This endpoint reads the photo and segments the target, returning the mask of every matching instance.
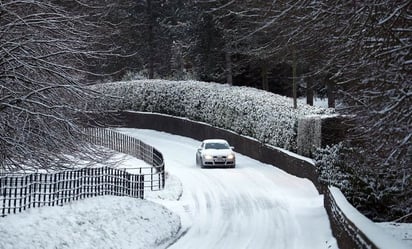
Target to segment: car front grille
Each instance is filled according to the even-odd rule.
[[[213,156],[213,160],[207,161],[204,162],[205,165],[211,165],[209,166],[218,165],[222,165],[220,166],[229,165],[234,165],[234,160],[227,160],[227,156]]]

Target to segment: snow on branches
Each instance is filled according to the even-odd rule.
[[[293,109],[293,99],[253,88],[232,86],[214,83],[209,83],[194,81],[140,80],[140,81],[119,82],[95,85],[94,89],[108,95],[121,96],[121,99],[108,101],[101,103],[107,110],[129,110],[161,113],[184,117],[195,120],[209,123],[217,127],[231,130],[239,134],[255,138],[262,142],[294,151],[296,151],[297,124],[298,118],[308,115],[319,114],[330,114],[334,110],[302,105],[297,109]]]

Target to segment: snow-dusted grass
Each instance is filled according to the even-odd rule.
[[[299,105],[298,109],[293,109],[293,99],[253,88],[232,86],[222,84],[193,81],[140,80],[138,81],[118,82],[95,85],[94,89],[112,96],[117,96],[122,98],[108,98],[98,104],[109,110],[126,110],[154,112],[174,115],[208,123],[214,126],[231,130],[239,134],[253,137],[264,143],[291,150],[296,151],[297,122],[299,117],[316,114],[330,114],[334,110],[304,105]]]

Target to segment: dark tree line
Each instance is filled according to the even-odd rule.
[[[338,111],[350,117],[350,125],[345,148],[340,155],[343,162],[339,167],[350,176],[350,191],[345,192],[353,204],[373,218],[410,216],[412,203],[411,181],[412,167],[411,136],[412,132],[411,47],[412,5],[410,0],[389,1],[385,0],[350,1],[328,0],[287,0],[269,1],[261,0],[247,1],[225,0],[107,0],[45,1],[8,0],[0,2],[0,145],[3,164],[16,165],[24,161],[43,166],[56,159],[62,150],[68,153],[80,150],[74,144],[81,134],[76,114],[85,110],[85,99],[99,97],[86,88],[84,83],[119,80],[136,77],[173,79],[191,79],[252,86],[282,94],[292,96],[295,82],[298,93],[313,96],[313,90],[336,92],[340,103]],[[46,156],[35,159],[39,152]],[[67,140],[61,137],[72,137]]]
[[[399,217],[412,213],[411,173],[411,103],[411,0],[392,1],[380,0],[356,1],[321,0],[263,1],[208,0],[190,1],[151,1],[133,1],[134,8],[127,8],[132,19],[123,21],[127,24],[119,35],[124,38],[135,33],[135,47],[128,43],[120,46],[131,48],[126,52],[134,55],[133,59],[125,58],[123,63],[132,63],[131,69],[145,72],[148,78],[156,77],[182,79],[189,74],[193,79],[252,86],[291,96],[293,78],[299,86],[298,91],[309,96],[313,96],[313,90],[335,92],[340,102],[339,112],[349,115],[351,127],[348,133],[346,149],[341,153],[344,163],[343,169],[351,176],[350,191],[345,191],[352,203],[372,218]],[[116,62],[116,66],[125,66]],[[143,25],[136,30],[136,25]]]

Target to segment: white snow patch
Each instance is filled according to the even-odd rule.
[[[166,167],[182,181],[183,193],[179,201],[160,200],[156,201],[181,215],[182,227],[178,240],[169,248],[186,249],[235,248],[239,249],[254,248],[258,249],[281,248],[337,248],[336,241],[331,232],[329,222],[326,211],[323,206],[323,196],[319,194],[315,187],[309,180],[296,177],[270,165],[264,164],[250,158],[237,153],[237,167],[233,169],[218,168],[214,169],[201,169],[195,165],[195,152],[201,142],[193,139],[150,130],[130,129],[123,128],[118,131],[134,137],[159,149],[164,155]]]
[[[387,222],[383,222],[381,223],[375,223],[379,226],[384,229],[388,233],[392,235],[396,239],[404,241],[406,243],[412,248],[412,223],[401,223]]]
[[[402,241],[393,237],[384,229],[380,226],[370,220],[363,215],[347,201],[342,192],[338,188],[334,187],[329,187],[330,190],[335,199],[337,204],[348,219],[354,223],[371,241],[375,243],[378,248],[387,249],[397,248],[398,249],[406,249],[411,247]],[[400,230],[396,232],[399,234]]]
[[[0,219],[0,248],[4,249],[59,248],[87,249],[92,248],[106,249],[149,248],[155,248],[166,239],[172,237],[177,233],[180,226],[180,220],[178,216],[160,205],[149,201],[126,197],[102,196],[74,202],[64,206],[46,207],[30,209],[20,214],[10,215]]]
[[[58,248],[87,249],[91,248],[108,249],[126,249],[131,248],[135,249],[164,248],[164,243],[174,238],[180,229],[180,217],[156,202],[156,200],[178,200],[182,193],[182,187],[180,181],[174,175],[166,174],[166,189],[159,191],[145,191],[145,196],[152,201],[127,197],[107,196],[101,196],[75,201],[62,206],[33,208],[18,214],[11,214],[5,217],[0,217],[0,249]],[[131,173],[136,173],[136,167],[151,167],[143,161],[122,153],[117,153],[110,159],[117,162],[117,168],[124,168]],[[96,163],[95,167],[100,167],[105,165]]]
[[[135,136],[161,150],[165,157],[167,173],[165,190],[145,193],[147,201],[125,197],[105,196],[77,201],[64,206],[35,208],[16,215],[9,215],[0,219],[0,249],[19,248],[74,248],[78,249],[95,248],[165,248],[181,235],[179,241],[171,246],[178,249],[180,245],[191,245],[196,244],[198,248],[213,248],[208,246],[215,242],[225,246],[235,245],[239,248],[282,248],[337,248],[336,242],[331,234],[326,213],[323,207],[323,196],[319,195],[310,181],[292,176],[272,166],[261,163],[238,154],[239,164],[236,169],[214,169],[202,170],[194,166],[194,154],[200,142],[195,140],[154,131],[130,129],[122,129],[123,133]],[[345,214],[382,248],[409,248],[388,234],[382,227],[393,228],[398,225],[386,224],[375,224],[363,216],[349,204],[339,190],[332,188],[331,190]],[[143,162],[126,156],[123,167],[131,168]],[[400,238],[406,240],[410,239],[411,227],[405,226]],[[310,162],[310,159],[288,152],[288,154]],[[239,236],[238,232],[245,232],[251,237]],[[393,233],[399,236],[399,229],[393,229]],[[204,228],[204,224],[213,226]]]

